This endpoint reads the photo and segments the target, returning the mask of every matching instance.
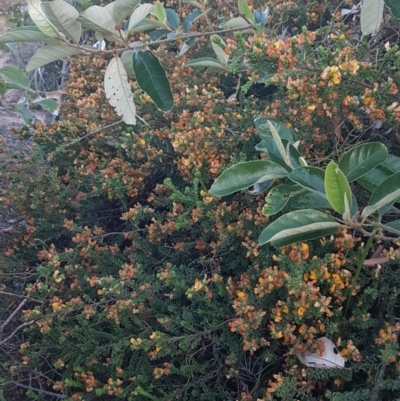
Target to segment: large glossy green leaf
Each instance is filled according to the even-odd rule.
[[[152,99],[160,110],[164,111],[168,111],[172,109],[174,104],[173,98],[169,82],[164,69],[157,58],[149,49],[145,51],[138,51],[133,54],[133,67],[138,84],[142,90],[146,92]]]
[[[267,121],[272,137],[273,141],[274,141],[279,153],[280,157],[285,163],[289,165],[290,164],[288,156],[286,154],[286,148],[283,143],[278,131],[275,126],[271,121]]]
[[[225,196],[238,191],[246,189],[256,183],[285,177],[287,173],[285,169],[273,162],[268,160],[257,160],[255,161],[251,161],[239,163],[223,171],[213,184],[210,191],[212,195],[219,196]]]
[[[28,72],[57,60],[65,58],[71,56],[81,54],[85,54],[84,51],[78,48],[69,46],[62,43],[54,43],[42,47],[37,50],[28,63],[26,70]]]
[[[295,168],[295,169],[289,173],[288,178],[292,181],[305,188],[312,191],[317,192],[325,196],[325,189],[324,184],[325,174],[324,170],[316,167],[307,166]]]
[[[364,35],[370,34],[375,32],[380,26],[383,18],[384,0],[363,0],[360,17],[361,23],[361,30]]]
[[[7,43],[30,42],[50,42],[54,40],[54,37],[50,37],[45,34],[36,26],[23,26],[18,28],[9,31],[0,36],[0,44]]]
[[[289,158],[290,163],[293,168],[301,167],[302,165],[300,162],[301,155],[299,152],[292,143],[288,143],[286,146],[286,152]]]
[[[289,202],[288,200],[287,206],[289,210],[296,210],[309,208],[318,209],[326,209],[331,207],[328,201],[325,196],[316,192],[307,192],[309,191],[290,197]]]
[[[190,60],[184,64],[184,67],[208,67],[215,68],[222,71],[227,71],[227,68],[221,64],[218,60],[208,57],[204,57],[202,58],[194,59]]]
[[[32,20],[35,24],[45,35],[54,38],[59,36],[56,29],[48,20],[46,16],[41,7],[41,0],[28,0],[28,12]]]
[[[400,157],[389,154],[388,155],[385,161],[381,163],[381,166],[383,166],[394,173],[400,172]]]
[[[133,32],[133,29],[138,26],[139,22],[140,23],[153,11],[154,7],[152,4],[145,3],[136,8],[133,12],[130,18],[128,26],[128,32]],[[162,27],[163,26],[165,25],[161,23]],[[148,21],[152,21],[154,20],[150,20]],[[159,27],[158,25],[156,28]]]
[[[269,225],[261,234],[259,238],[259,245],[271,242],[273,246],[280,247],[301,241],[305,241],[321,237],[333,235],[336,232],[339,225],[332,217],[322,212],[311,209],[304,209],[301,210],[290,212],[280,217]]]
[[[394,18],[400,19],[400,2],[397,0],[385,0],[385,3],[386,5],[390,10]]]
[[[400,173],[396,173],[391,176],[385,180],[379,185],[377,187],[371,196],[367,206],[362,212],[362,216],[366,217],[373,213],[377,211],[382,216],[389,209],[396,199],[400,197]]]
[[[373,193],[377,186],[394,173],[383,165],[379,165],[371,170],[363,176],[358,179],[357,178],[357,182],[366,189]]]
[[[339,167],[335,162],[331,161],[328,165],[325,172],[325,178],[324,183],[326,196],[332,207],[335,211],[341,214],[344,214],[346,210],[346,201],[349,207],[348,212],[350,211],[352,200],[352,193],[348,182],[346,177]]]
[[[255,126],[261,138],[265,140],[269,140],[273,139],[269,123],[273,125],[278,133],[281,139],[286,139],[291,143],[295,143],[295,136],[294,132],[283,123],[277,119],[268,117],[259,117],[254,120]]]
[[[132,13],[135,8],[139,5],[140,1],[141,0],[116,0],[112,10],[112,14],[114,21],[119,22],[123,22],[126,17]]]
[[[133,59],[134,50],[127,50],[123,52],[121,56],[121,60],[125,69],[125,70],[129,77],[130,76],[134,76],[135,74],[133,68],[133,63],[132,59]]]
[[[262,210],[262,213],[267,216],[271,216],[277,213],[282,210],[292,195],[297,193],[303,189],[296,185],[280,184],[270,190],[265,199],[265,204]]]
[[[36,92],[30,88],[28,76],[20,69],[14,66],[6,66],[1,68],[0,69],[0,76],[2,76],[5,83],[6,83],[7,89],[13,88],[18,89],[27,90],[31,92]]]
[[[349,183],[356,180],[386,160],[388,153],[386,146],[381,143],[375,142],[364,144],[355,147],[344,153],[339,162],[339,168],[343,171]]]
[[[54,26],[61,32],[68,37],[72,39],[77,43],[79,42],[81,35],[82,28],[80,23],[77,20],[79,13],[74,7],[63,0],[53,0],[49,1],[43,2],[41,4],[42,9],[50,23]]]

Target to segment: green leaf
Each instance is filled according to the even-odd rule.
[[[85,54],[83,50],[67,45],[57,42],[57,43],[44,46],[38,49],[32,57],[28,63],[26,70],[28,72],[57,60],[65,58],[71,56],[81,54]]]
[[[389,153],[385,161],[381,163],[381,166],[383,166],[394,173],[400,172],[400,157],[395,156]]]
[[[128,75],[129,76],[133,76],[135,75],[133,67],[133,58],[134,50],[127,50],[123,52],[121,56],[121,60]]]
[[[289,200],[287,204],[288,209],[292,210],[296,210],[308,208],[319,209],[326,209],[331,207],[328,201],[325,196],[316,192],[312,192],[306,191],[308,192],[301,193],[297,195],[292,196]]]
[[[167,8],[165,9],[167,17],[167,22],[170,27],[175,30],[177,30],[179,27],[180,21],[179,16],[174,10],[170,8]]]
[[[141,5],[133,11],[133,12],[130,18],[128,26],[128,32],[130,32],[141,22],[154,10],[154,6],[151,4],[146,3]],[[160,25],[164,26],[164,23]],[[154,20],[150,20],[148,21],[152,21]]]
[[[358,183],[369,191],[373,192],[379,184],[389,177],[393,175],[392,171],[382,165],[378,165],[377,167],[367,173],[363,176],[356,180]]]
[[[249,25],[248,22],[241,17],[236,17],[232,19],[222,24],[221,23],[221,28],[226,29],[235,29],[242,28]],[[250,29],[243,31],[245,33],[250,32],[248,33],[254,32],[254,29]]]
[[[279,151],[274,140],[264,140],[255,146],[256,150],[262,151],[266,151],[268,154],[269,159],[281,166],[288,171],[288,172],[292,170],[292,168],[286,164],[284,160],[282,159]],[[289,142],[286,140],[282,140],[283,145],[286,146]]]
[[[112,14],[114,21],[119,22],[120,22],[124,21],[127,16],[130,15],[139,4],[141,0],[116,0],[114,5],[113,7]]]
[[[251,10],[246,1],[247,0],[238,0],[238,8],[240,13],[244,14],[247,18],[247,19],[253,23],[255,22],[253,14]]]
[[[257,160],[255,161],[251,161],[239,163],[223,171],[213,184],[210,191],[212,195],[219,196],[225,196],[241,190],[243,190],[259,182],[285,177],[288,173],[282,167],[271,161],[267,160]]]
[[[7,89],[6,86],[5,82],[1,76],[0,77],[0,96],[3,96],[5,93]]]
[[[296,168],[289,173],[288,178],[302,187],[325,196],[325,188],[324,186],[325,174],[324,170],[316,167],[307,166]]]
[[[400,232],[400,220],[397,220],[384,224],[384,227],[386,227],[396,230]]]
[[[120,33],[115,29],[116,24],[111,14],[103,7],[95,5],[88,8],[83,12],[80,15],[77,20],[84,26],[88,29],[100,33],[102,37],[110,41],[119,43],[124,44],[124,40],[120,37]]]
[[[190,5],[194,7],[196,7],[202,10],[202,8],[201,4],[196,1],[192,0],[182,0],[182,2]]]
[[[384,0],[363,0],[360,17],[361,23],[361,30],[363,35],[367,35],[375,32],[380,26],[383,18]]]
[[[290,163],[293,168],[301,167],[302,165],[300,161],[301,155],[295,147],[290,143],[289,142],[286,146],[286,152],[289,158]]]
[[[16,67],[12,66],[6,66],[0,69],[0,76],[2,76],[6,84],[8,89],[14,88],[17,89],[27,90],[31,92],[36,92],[30,88],[29,84],[29,80],[26,74],[20,69]]]
[[[383,181],[375,190],[371,196],[367,206],[362,212],[362,216],[366,217],[377,211],[382,216],[391,206],[398,197],[400,197],[400,173],[396,173]]]
[[[46,16],[41,7],[41,0],[28,0],[28,12],[32,20],[35,24],[46,36],[56,38],[54,37],[58,37],[56,30],[48,20]]]
[[[157,1],[154,6],[154,11],[156,16],[159,21],[165,24],[167,20],[167,14],[165,9],[162,3],[158,0]]]
[[[352,194],[352,199],[350,212],[350,216],[353,217],[357,214],[358,210],[358,204],[356,199],[353,193]]]
[[[341,214],[345,213],[345,205],[346,199],[350,208],[351,208],[352,197],[352,193],[348,182],[344,174],[339,167],[335,162],[331,161],[328,165],[325,172],[325,176],[324,183],[326,196],[332,207],[335,211]]]
[[[205,57],[201,58],[190,60],[184,64],[184,67],[210,67],[215,68],[222,71],[227,71],[227,68],[226,68],[220,63],[215,59],[208,57]]]
[[[152,99],[160,110],[165,111],[172,110],[174,102],[169,82],[164,69],[157,58],[151,51],[147,50],[148,51],[138,51],[133,54],[133,67],[138,84],[142,90],[146,92]]]
[[[281,158],[286,164],[290,166],[289,160],[288,159],[288,155],[287,157],[285,147],[284,145],[275,126],[270,122],[272,121],[267,121],[274,142],[278,150],[279,154]]]
[[[136,124],[136,108],[133,100],[133,96],[130,84],[129,85],[127,74],[122,62],[117,55],[110,60],[104,76],[104,85],[106,97],[108,98],[110,103],[114,108],[118,115],[122,117],[123,121],[127,124],[134,125]]]
[[[281,184],[271,189],[265,199],[265,204],[262,210],[263,215],[267,216],[271,216],[277,213],[283,209],[292,195],[301,190],[301,187],[295,185]]]
[[[51,113],[53,113],[58,108],[59,104],[55,100],[51,99],[42,99],[38,100],[32,101],[33,104],[41,106],[42,108],[43,109]]]
[[[364,144],[355,147],[344,153],[339,162],[339,167],[343,172],[349,182],[355,181],[374,168],[385,161],[388,156],[388,152],[386,146],[381,143],[375,142]]]
[[[50,1],[42,2],[41,5],[42,9],[50,23],[54,26],[61,32],[68,37],[72,39],[78,44],[80,39],[82,29],[81,25],[77,20],[79,13],[74,7],[63,0],[52,0]]]
[[[0,43],[8,43],[29,42],[49,42],[54,40],[54,37],[50,37],[45,34],[36,26],[23,26],[18,28],[9,31],[0,36]]]
[[[333,218],[322,212],[310,209],[306,209],[290,212],[280,217],[269,225],[261,234],[259,238],[259,244],[272,243],[273,246],[280,247],[288,245],[296,242],[309,240],[325,236],[329,236],[335,234],[339,225]]]
[[[385,2],[386,6],[390,9],[391,13],[395,18],[400,19],[400,2],[397,0],[385,0]]]
[[[289,129],[286,125],[277,119],[268,117],[259,117],[254,120],[255,126],[261,138],[265,140],[269,140],[273,139],[272,133],[270,128],[270,124],[272,124],[278,133],[281,139],[286,139],[291,143],[295,143],[295,138],[293,130]]]
[[[229,59],[229,55],[225,54],[224,50],[223,49],[219,44],[220,44],[225,47],[226,45],[224,41],[217,35],[211,35],[210,38],[212,46],[213,49],[221,65],[223,65],[226,69],[228,64]]]
[[[31,111],[26,108],[25,106],[21,105],[16,105],[15,108],[21,115],[23,119],[26,124],[30,124],[32,121],[34,117],[34,116]]]
[[[168,28],[167,25],[157,20],[148,18],[144,18],[143,20],[134,26],[129,30],[129,33],[133,33],[142,32],[149,30],[160,28]]]

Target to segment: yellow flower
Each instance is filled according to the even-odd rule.
[[[198,292],[199,291],[203,288],[203,285],[201,281],[197,279],[196,278],[195,283],[193,289],[194,287],[194,291]]]
[[[302,252],[306,252],[309,251],[309,247],[308,244],[304,243],[301,243],[300,245],[300,249]],[[315,106],[314,107],[315,109]]]
[[[279,339],[283,337],[283,335],[282,331],[279,331],[279,332],[275,334],[275,336],[278,340]]]
[[[246,296],[246,294],[242,291],[238,291],[237,293],[237,297],[241,299],[245,298]]]
[[[313,270],[310,275],[310,279],[313,280],[317,279],[316,278],[316,272],[317,271]]]
[[[314,104],[312,105],[307,106],[307,110],[310,112],[314,111],[316,107]]]
[[[284,305],[282,309],[284,313],[288,313],[289,311],[289,309],[287,305]]]
[[[58,306],[58,302],[53,302],[51,305],[53,309],[56,309]]]
[[[299,316],[303,316],[306,310],[304,307],[300,307],[297,312],[297,313]]]

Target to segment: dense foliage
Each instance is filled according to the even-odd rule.
[[[19,137],[33,140],[32,152],[27,156],[3,158],[1,208],[18,216],[11,230],[4,230],[0,260],[0,362],[2,399],[73,400],[213,400],[217,401],[304,400],[397,400],[400,386],[399,315],[398,291],[400,280],[396,249],[400,243],[380,240],[373,243],[369,258],[379,261],[363,268],[356,282],[354,278],[366,238],[350,230],[339,229],[334,235],[277,248],[257,242],[262,230],[276,218],[263,215],[265,195],[243,190],[222,198],[210,195],[210,188],[222,171],[238,162],[267,159],[267,154],[253,149],[260,139],[253,120],[260,116],[277,117],[298,135],[308,164],[325,168],[329,161],[340,159],[344,152],[361,143],[384,142],[393,155],[400,156],[397,134],[400,51],[392,38],[399,28],[389,12],[376,40],[360,38],[358,22],[342,16],[338,3],[318,1],[290,2],[271,0],[270,18],[264,32],[226,34],[224,53],[230,56],[228,73],[219,74],[183,65],[191,59],[215,56],[210,38],[201,38],[190,52],[176,59],[177,48],[161,46],[153,50],[168,73],[175,107],[167,114],[157,110],[148,94],[141,91],[135,79],[130,80],[139,119],[135,127],[122,124],[106,100],[102,82],[111,55],[72,59],[59,120],[49,125],[38,122],[15,132]],[[320,337],[330,337],[346,360],[345,368],[323,369],[306,367],[297,356],[324,352]],[[217,3],[199,29],[205,30],[223,15],[230,18],[230,7]],[[368,202],[363,187],[354,187],[361,208]],[[186,15],[193,9],[189,1],[179,12]],[[249,68],[237,72],[244,62]]]

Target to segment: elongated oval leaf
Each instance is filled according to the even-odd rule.
[[[167,14],[165,9],[162,3],[158,0],[157,0],[154,6],[154,11],[156,16],[159,21],[165,24],[167,20]]]
[[[114,21],[118,22],[122,22],[126,17],[132,13],[135,8],[139,5],[140,1],[141,0],[116,0],[112,10],[112,14]]]
[[[324,170],[316,167],[307,166],[303,166],[295,169],[290,172],[288,176],[290,180],[307,189],[325,195],[325,185],[324,187],[325,174]]]
[[[263,141],[256,145],[256,150],[262,151],[266,151],[270,160],[278,164],[288,171],[288,172],[292,170],[292,168],[283,160],[281,156],[278,148],[274,140],[263,140]],[[283,138],[282,142],[285,148],[287,146],[289,142]]]
[[[240,17],[236,17],[232,19],[222,24],[221,23],[221,28],[228,29],[235,28],[235,29],[244,27],[249,25],[247,21],[244,18]]]
[[[41,7],[41,0],[28,0],[28,12],[32,20],[35,24],[46,36],[53,37],[58,37],[56,30],[48,20]]]
[[[364,35],[370,34],[375,32],[380,26],[383,18],[384,0],[363,0],[360,19],[361,19],[361,30]]]
[[[108,40],[124,44],[124,42],[121,38],[119,32],[115,28],[115,22],[111,14],[103,7],[95,5],[88,8],[83,12],[80,15],[77,20],[85,27],[96,32],[96,33],[100,33],[102,37]]]
[[[339,162],[339,167],[343,172],[349,182],[351,182],[358,179],[381,163],[385,161],[388,156],[388,152],[386,146],[381,143],[375,142],[357,146],[344,153]]]
[[[164,69],[155,55],[151,51],[147,50],[148,51],[138,51],[133,54],[133,67],[138,84],[142,90],[146,92],[152,99],[160,110],[165,111],[170,111],[173,107],[173,98],[169,82]]]
[[[2,76],[7,85],[8,88],[13,88],[27,90],[34,92],[29,86],[29,79],[27,75],[20,69],[14,66],[7,66],[0,68],[0,76]]]
[[[26,70],[28,72],[57,60],[65,58],[69,56],[78,55],[85,55],[84,51],[78,48],[66,45],[62,43],[56,43],[47,45],[42,47],[37,50],[28,63]]]
[[[366,217],[377,211],[381,216],[389,209],[396,199],[400,197],[400,173],[396,173],[391,176],[382,182],[375,190],[371,196],[367,206],[362,212],[362,216]]]
[[[165,9],[167,17],[167,22],[170,27],[174,30],[177,30],[179,27],[180,21],[179,16],[174,10],[170,8],[167,8]]]
[[[351,190],[348,182],[344,174],[339,167],[335,162],[331,161],[328,165],[326,169],[325,174],[324,184],[326,196],[332,207],[335,211],[341,214],[345,213],[346,207],[346,202],[348,202],[349,208],[351,208],[352,196]]]
[[[302,165],[300,159],[302,158],[300,153],[299,152],[292,143],[288,142],[288,143],[286,146],[286,152],[289,158],[290,163],[293,168],[301,167]]]
[[[285,169],[273,162],[268,160],[258,160],[239,163],[223,171],[223,172],[212,185],[210,192],[212,195],[219,196],[225,196],[241,190],[244,190],[258,182],[276,179],[285,177],[287,173]]]
[[[58,102],[52,99],[38,99],[40,100],[36,100],[32,101],[33,104],[41,106],[43,109],[51,113],[55,112],[59,106]]]
[[[190,60],[184,64],[184,67],[210,67],[220,69],[223,71],[227,71],[227,70],[220,62],[215,59],[208,57],[204,57],[202,58],[201,58]]]
[[[147,31],[152,29],[163,28],[167,29],[168,27],[167,25],[157,20],[148,18],[144,18],[143,20],[129,30],[129,33],[134,33]]]
[[[280,217],[269,225],[261,234],[259,238],[259,244],[272,243],[275,247],[280,247],[301,241],[305,241],[325,236],[333,235],[337,230],[340,225],[331,217],[322,212],[310,209],[301,210],[290,212]]]
[[[301,190],[301,187],[296,185],[281,184],[271,189],[265,199],[265,204],[262,210],[263,215],[267,216],[271,216],[277,213],[283,209],[289,200],[291,195]]]
[[[377,186],[394,173],[383,165],[379,165],[371,170],[363,176],[358,179],[357,178],[357,182],[366,189],[373,193]]]
[[[47,18],[51,23],[54,26],[68,37],[72,39],[77,43],[79,42],[81,35],[81,24],[77,20],[79,13],[74,7],[63,0],[52,0],[50,1],[42,2],[41,7]]]
[[[229,55],[225,54],[224,50],[223,49],[219,44],[220,43],[224,46],[225,46],[225,42],[217,35],[211,35],[210,38],[212,46],[213,49],[221,65],[222,65],[227,68],[229,57]]]
[[[30,42],[50,42],[54,40],[54,37],[51,37],[45,34],[36,26],[24,26],[11,30],[0,36],[0,44],[7,43]]]
[[[120,58],[117,56],[111,59],[105,73],[104,80],[105,93],[110,103],[115,109],[118,115],[122,117],[124,122],[127,124],[136,125],[136,108],[133,99],[133,95],[128,79],[126,71]]]
[[[238,0],[238,6],[239,12],[245,15],[249,21],[253,22],[253,23],[255,22],[253,14],[249,6],[246,1],[247,0]]]

